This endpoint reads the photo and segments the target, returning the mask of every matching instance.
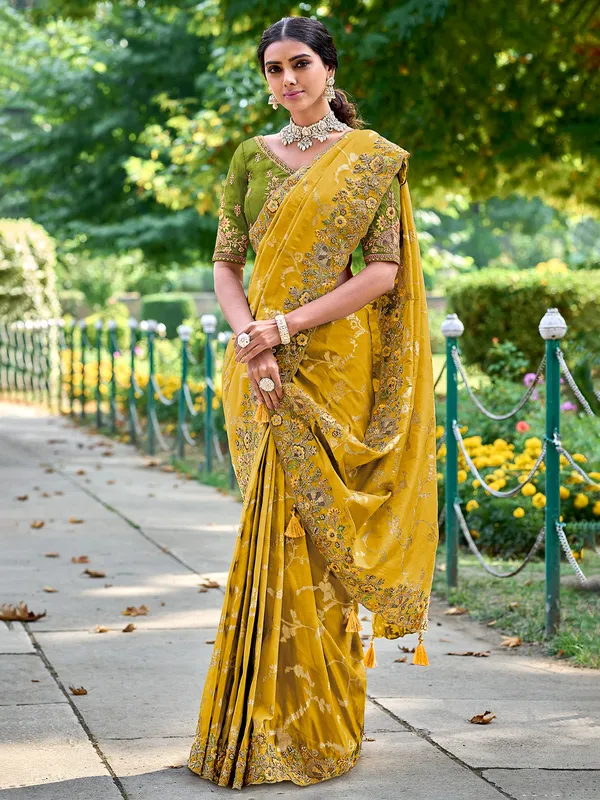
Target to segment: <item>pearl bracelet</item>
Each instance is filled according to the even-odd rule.
[[[284,314],[280,313],[274,316],[276,323],[279,331],[282,345],[289,344],[290,340],[290,336],[287,324],[285,318]]]

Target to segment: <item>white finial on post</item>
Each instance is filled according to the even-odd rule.
[[[557,308],[549,308],[539,324],[539,331],[542,338],[546,340],[554,340],[563,338],[566,333],[568,327],[564,319]]]
[[[447,338],[456,338],[461,336],[464,332],[464,326],[455,312],[447,315],[441,326],[441,333]]]

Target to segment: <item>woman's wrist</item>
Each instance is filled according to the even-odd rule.
[[[284,315],[290,336],[291,337],[295,336],[299,332],[303,330],[303,326],[297,312],[302,310],[302,307],[299,308],[287,313]]]

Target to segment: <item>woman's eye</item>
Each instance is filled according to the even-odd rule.
[[[279,67],[273,66],[268,69],[268,73],[273,74],[277,71],[279,71]],[[311,62],[304,60],[299,61],[301,62],[297,62],[295,66],[307,65]]]

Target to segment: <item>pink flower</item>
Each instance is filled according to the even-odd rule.
[[[115,351],[113,354],[113,357],[118,358],[116,357],[120,357],[120,355],[121,355],[119,351]]]
[[[138,345],[136,345],[134,349],[134,353],[138,356],[142,354],[142,348]]]
[[[523,381],[525,386],[529,388],[534,382],[536,377],[535,373],[530,372],[525,375]],[[544,379],[540,378],[540,381]]]
[[[577,406],[571,402],[570,401],[566,401],[561,404],[560,409],[562,411],[577,411]]]
[[[522,421],[517,422],[516,427],[515,425],[516,431],[523,433],[529,431],[531,426],[525,421],[521,420]]]
[[[492,340],[493,344],[498,344],[499,340],[498,337],[493,337]]]

